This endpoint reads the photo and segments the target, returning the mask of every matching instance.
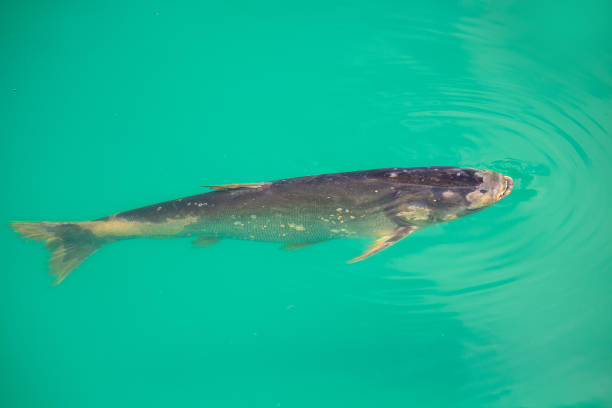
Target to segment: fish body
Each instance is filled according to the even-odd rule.
[[[88,256],[104,244],[125,239],[142,237],[163,238],[195,237],[196,246],[206,246],[223,239],[239,239],[283,243],[287,249],[294,249],[320,242],[341,238],[371,238],[375,240],[370,249],[351,261],[359,261],[395,243],[416,230],[432,225],[453,220],[490,206],[510,193],[513,184],[510,178],[491,171],[452,167],[424,167],[420,168],[391,168],[330,174],[284,179],[270,182],[208,186],[215,191],[169,201],[119,213],[92,221],[76,222],[12,222],[13,228],[26,237],[45,242],[51,252],[50,271],[60,281]]]

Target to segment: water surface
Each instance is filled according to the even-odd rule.
[[[182,406],[187,407],[606,407],[612,405],[611,220],[612,34],[608,21],[612,8],[605,2],[461,2],[432,2],[238,3],[225,4],[142,2],[22,2],[1,6],[0,45],[5,61],[0,66],[0,164],[3,176],[2,220],[85,220],[202,191],[199,185],[262,181],[313,174],[396,166],[452,165],[489,168],[515,178],[513,194],[484,212],[419,232],[364,262],[346,265],[368,242],[332,241],[297,251],[281,251],[273,244],[226,241],[207,248],[194,249],[187,240],[133,240],[107,246],[90,258],[59,287],[50,287],[44,249],[18,239],[7,226],[0,231],[2,247],[0,298],[0,405],[10,407]]]

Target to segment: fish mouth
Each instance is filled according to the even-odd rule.
[[[503,176],[506,184],[504,191],[501,193],[498,200],[500,200],[510,194],[513,188],[514,183],[512,178],[508,176]]]

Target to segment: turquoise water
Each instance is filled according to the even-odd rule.
[[[488,168],[510,175],[516,181],[513,194],[479,214],[417,232],[393,247],[359,264],[344,263],[364,250],[366,241],[331,241],[297,251],[279,251],[276,244],[225,241],[207,248],[193,248],[188,240],[132,240],[109,245],[84,262],[63,284],[53,287],[46,273],[46,254],[39,244],[23,242],[7,227],[0,228],[2,283],[0,287],[0,405],[4,407],[430,407],[612,407],[611,232],[612,35],[610,2],[491,2],[467,0],[455,2],[251,2],[218,4],[199,2],[16,2],[0,5],[0,112],[1,220],[87,220],[204,190],[199,185],[262,181],[313,174],[396,166],[455,165]]]

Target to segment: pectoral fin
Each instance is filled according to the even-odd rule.
[[[412,226],[408,227],[399,227],[392,233],[388,235],[383,236],[378,239],[371,245],[369,249],[359,256],[347,261],[347,263],[354,263],[365,259],[391,246],[402,239],[409,235],[417,229],[417,227]]]
[[[299,249],[313,245],[323,241],[315,241],[317,242],[312,242],[292,243],[286,243],[282,246],[281,247],[282,250],[294,250]]]
[[[200,248],[201,247],[205,247],[214,244],[220,240],[219,238],[213,237],[200,236],[193,241],[193,245],[196,247]]]
[[[271,184],[270,182],[265,182],[261,183],[246,183],[236,184],[214,185],[202,185],[202,187],[207,187],[217,191],[221,191],[228,190],[244,188],[254,189],[261,188],[267,186]]]

